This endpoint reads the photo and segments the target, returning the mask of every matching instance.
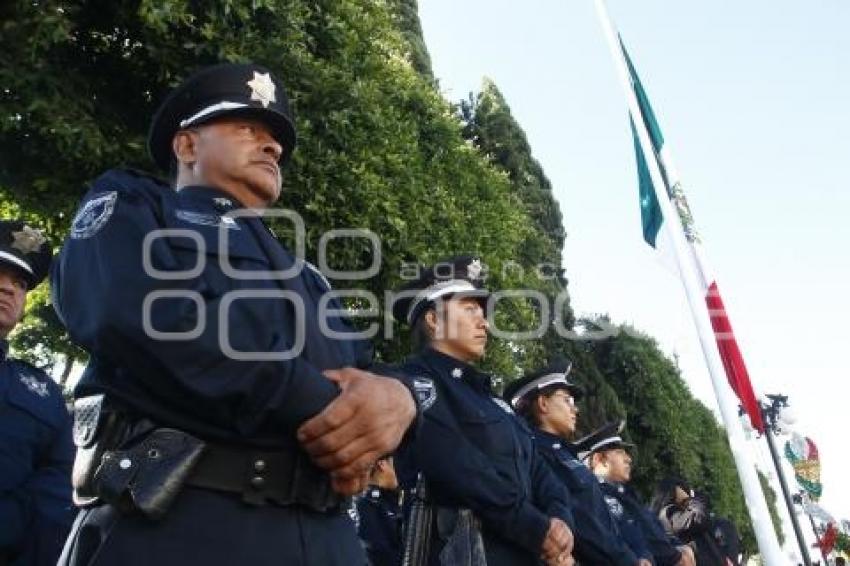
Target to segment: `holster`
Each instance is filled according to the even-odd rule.
[[[93,482],[98,495],[105,501],[123,511],[137,510],[151,519],[159,519],[166,513],[202,455],[205,445],[203,441],[185,432],[167,428],[157,428],[134,445],[126,449],[107,451],[103,454],[101,464],[94,473]]]
[[[161,518],[171,504],[203,452],[204,442],[185,432],[166,428],[157,428],[155,424],[145,419],[131,419],[109,405],[102,394],[75,400],[74,408],[74,439],[77,449],[72,475],[73,497],[77,506],[90,506],[101,503],[108,503],[125,512],[136,510],[153,519]]]

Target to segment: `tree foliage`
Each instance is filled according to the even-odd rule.
[[[492,268],[491,285],[533,288],[539,284],[526,274],[502,273],[500,265],[521,254],[522,244],[535,238],[533,225],[506,175],[466,142],[452,106],[440,96],[425,70],[429,68],[413,1],[389,5],[382,2],[275,0],[193,2],[187,0],[49,1],[6,4],[0,40],[0,81],[4,86],[0,111],[0,197],[28,212],[59,243],[69,227],[69,219],[88,181],[107,168],[123,165],[152,169],[144,149],[148,119],[165,93],[193,68],[222,60],[250,60],[266,65],[285,80],[294,108],[300,143],[286,177],[282,205],[300,212],[307,228],[307,257],[315,261],[319,237],[331,228],[365,228],[381,236],[380,274],[354,284],[383,297],[384,290],[398,287],[401,267],[407,262],[427,263],[461,252],[479,253]],[[364,239],[335,240],[328,248],[327,263],[339,271],[371,264],[373,251]],[[36,333],[25,327],[15,340],[20,350],[35,338],[56,353],[72,349],[59,331]],[[491,368],[515,374],[517,351],[496,340],[488,360]],[[503,323],[509,329],[533,321],[533,308],[516,301]],[[397,332],[394,339],[377,343],[380,356],[396,360],[407,348]],[[36,296],[30,314],[46,314],[44,296]],[[285,237],[291,233],[290,226],[280,223],[275,228]],[[48,317],[41,318],[45,326],[57,328]]]

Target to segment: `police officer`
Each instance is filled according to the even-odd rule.
[[[52,255],[49,243],[41,232],[22,222],[3,220],[0,224],[0,564],[36,566],[55,564],[74,516],[71,500],[70,472],[73,455],[70,418],[60,388],[45,373],[25,362],[9,358],[7,337],[23,316],[27,292],[36,286],[46,277]]]
[[[402,562],[402,514],[401,501],[402,493],[399,489],[399,483],[395,472],[392,455],[377,461],[370,477],[370,484],[366,491],[357,498],[356,515],[359,536],[363,542],[371,566],[396,566]]]
[[[568,378],[572,366],[568,361],[559,359],[512,382],[505,388],[504,397],[533,428],[536,443],[541,453],[555,472],[556,476],[569,490],[573,499],[572,512],[575,518],[575,531],[576,541],[574,553],[580,564],[631,566],[636,565],[647,566],[648,561],[643,560],[629,548],[611,514],[595,477],[578,457],[577,448],[568,441],[575,435],[578,412],[576,402],[583,394],[582,388]]]
[[[81,204],[52,275],[54,303],[73,340],[88,350],[92,358],[74,393],[94,433],[80,439],[78,495],[90,505],[78,518],[62,559],[62,564],[184,564],[188,557],[197,564],[357,564],[366,561],[347,513],[347,497],[365,488],[373,461],[394,449],[417,412],[412,390],[397,380],[366,372],[372,358],[366,343],[351,339],[337,299],[325,300],[330,286],[319,272],[282,246],[263,222],[264,211],[280,197],[282,168],[293,152],[296,135],[283,86],[266,68],[252,64],[224,64],[202,69],[184,81],[161,105],[151,125],[147,146],[157,166],[172,173],[171,186],[135,171],[110,170],[95,181]]]
[[[401,369],[413,378],[424,416],[415,440],[400,458],[406,468],[420,471],[428,485],[428,498],[435,512],[428,552],[428,564],[455,564],[458,556],[473,557],[471,564],[480,564],[482,544],[487,566],[538,564],[541,557],[549,564],[571,564],[572,535],[570,529],[569,496],[537,453],[528,429],[492,391],[492,377],[472,365],[483,357],[488,336],[488,323],[483,310],[489,293],[481,287],[482,263],[477,259],[464,255],[434,265],[400,290],[392,313],[397,320],[411,326],[415,353]],[[467,529],[470,510],[472,529]],[[471,536],[459,536],[463,529]]]
[[[635,495],[627,486],[631,476],[631,467],[632,459],[628,451],[635,448],[633,444],[623,441],[618,431],[602,433],[591,439],[587,457],[591,468],[598,478],[607,502],[624,533],[629,533],[628,538],[633,549],[638,549],[648,554],[658,566],[694,566],[694,556],[691,548],[667,536],[658,518],[639,502]]]

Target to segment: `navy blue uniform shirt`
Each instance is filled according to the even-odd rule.
[[[210,187],[187,187],[177,191],[149,177],[125,170],[112,170],[98,178],[84,200],[52,272],[54,304],[72,339],[91,353],[91,361],[75,391],[76,397],[105,392],[112,401],[159,424],[179,428],[206,439],[269,448],[294,445],[294,431],[305,420],[321,411],[339,393],[336,385],[322,375],[323,370],[349,366],[364,367],[371,361],[371,350],[364,341],[327,337],[322,331],[318,305],[330,288],[322,275],[280,245],[259,217],[226,217],[239,203]],[[337,332],[351,332],[345,321],[331,310],[341,308],[336,299],[327,302],[326,326]],[[286,272],[278,279],[268,277],[269,272]]]
[[[567,486],[573,498],[572,512],[575,518],[575,546],[574,555],[580,563],[604,565],[629,566],[636,564],[638,558],[625,542],[603,496],[598,480],[585,464],[581,462],[571,450],[571,446],[559,437],[541,430],[537,430],[533,433],[540,452],[552,468],[560,481]]]
[[[325,408],[340,393],[337,385],[321,374],[325,369],[368,366],[372,358],[367,342],[354,339],[324,276],[281,245],[258,216],[240,216],[240,203],[212,187],[185,187],[178,191],[144,174],[114,169],[98,178],[84,198],[51,274],[53,302],[72,339],[91,353],[90,362],[74,393],[78,397],[99,393],[132,416],[144,417],[159,425],[185,430],[207,441],[245,448],[300,450],[295,435],[298,426]],[[184,489],[164,518],[155,524],[138,515],[122,516],[107,504],[85,510],[78,520],[60,564],[85,566],[95,560],[127,566],[184,564],[187,559],[210,566],[238,563],[348,566],[366,561],[350,518],[337,512],[319,513],[302,506],[248,506],[236,495],[191,487]]]
[[[32,566],[55,564],[63,545],[75,513],[71,500],[71,470],[73,459],[73,449],[70,418],[60,388],[42,371],[24,362],[6,358],[8,343],[4,339],[0,343],[0,562]]]
[[[604,498],[612,516],[616,521],[622,538],[633,552],[638,556],[655,564],[651,549],[644,533],[633,510],[624,506],[615,493],[616,487],[599,478],[599,482]]]
[[[629,523],[637,532],[635,536],[648,551],[652,557],[654,563],[660,566],[673,566],[678,563],[681,558],[681,553],[676,547],[679,541],[668,536],[659,519],[640,503],[632,491],[626,485],[610,482],[602,482],[602,488],[607,498],[622,507],[621,523]]]
[[[399,504],[400,490],[389,490],[371,486],[356,501],[358,533],[364,545],[371,566],[396,566],[401,563],[402,555],[402,512]]]
[[[512,412],[509,406],[492,392],[490,376],[463,362],[434,350],[427,350],[404,363],[402,370],[411,377],[420,393],[419,401],[423,412],[422,423],[410,451],[401,456],[400,469],[409,466],[422,472],[427,481],[431,502],[442,507],[471,509],[482,522],[482,532],[488,563],[536,563],[552,517],[562,519],[572,528],[569,491],[560,484],[537,452],[529,429]]]

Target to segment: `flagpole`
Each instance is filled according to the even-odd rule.
[[[718,349],[704,296],[695,271],[695,266],[688,251],[683,229],[678,213],[674,209],[666,192],[666,185],[657,161],[657,157],[644,121],[640,118],[642,114],[621,48],[603,0],[595,0],[596,8],[624,90],[640,144],[644,151],[654,190],[664,218],[666,228],[674,247],[675,255],[712,383],[723,420],[762,558],[768,566],[778,566],[788,563],[779,546],[754,464],[746,447],[738,417],[737,406],[732,400],[728,388],[726,374]]]

